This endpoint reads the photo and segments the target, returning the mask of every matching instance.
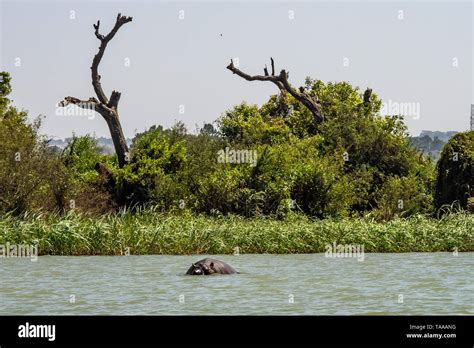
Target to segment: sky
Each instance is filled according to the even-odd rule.
[[[95,96],[91,83],[90,66],[99,45],[92,25],[101,19],[101,32],[105,34],[112,28],[118,12],[133,17],[133,21],[123,26],[108,46],[99,69],[104,90],[108,97],[113,89],[122,92],[119,108],[121,123],[127,138],[156,124],[169,127],[178,121],[183,121],[191,131],[215,120],[224,112],[242,101],[260,105],[279,90],[269,82],[248,82],[226,70],[231,58],[238,58],[240,69],[252,75],[262,74],[264,66],[273,56],[277,71],[287,69],[291,83],[297,87],[303,84],[306,76],[325,81],[347,81],[363,90],[369,86],[384,102],[389,113],[396,113],[396,109],[407,110],[406,123],[411,134],[418,135],[421,130],[462,131],[469,129],[470,104],[474,103],[473,80],[473,3],[469,1],[406,2],[398,1],[255,1],[27,1],[0,0],[0,69],[11,73],[14,105],[28,111],[31,119],[43,114],[42,134],[60,138],[89,133],[99,136],[109,136],[107,125],[100,115],[62,115],[56,105],[67,95],[85,99]]]

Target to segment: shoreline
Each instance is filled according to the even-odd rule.
[[[0,216],[0,244],[37,245],[39,255],[158,255],[219,255],[242,254],[301,254],[324,253],[329,245],[342,245],[345,251],[358,247],[367,253],[448,252],[465,252],[474,251],[474,214],[453,214],[439,220],[422,216],[395,219],[387,222],[378,222],[361,218],[330,219],[313,221],[298,215],[286,220],[278,220],[270,218],[243,218],[235,216],[213,217],[186,213],[178,214],[161,214],[148,209],[136,213],[122,212],[96,217],[90,217],[73,212],[62,216],[55,215],[49,216],[31,215],[21,218],[9,216]]]

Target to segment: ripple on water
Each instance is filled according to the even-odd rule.
[[[36,263],[28,260],[6,259],[1,261],[0,314],[44,314],[165,315],[230,315],[235,314],[266,315],[311,315],[460,314],[465,315],[474,314],[473,253],[461,253],[456,258],[450,253],[411,253],[407,254],[366,254],[363,262],[352,259],[337,259],[325,258],[323,254],[299,255],[259,255],[215,256],[233,265],[241,274],[229,276],[191,277],[183,275],[191,263],[202,256],[56,257],[40,257]],[[71,304],[71,294],[76,299]],[[401,294],[404,302],[398,301]]]

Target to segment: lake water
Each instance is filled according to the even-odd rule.
[[[366,254],[362,262],[352,258],[327,258],[322,254],[294,255],[264,255],[212,256],[230,264],[242,273],[236,275],[184,276],[191,263],[205,256],[102,256],[80,257],[42,256],[35,262],[25,259],[0,259],[0,315],[167,315],[238,315],[242,314],[261,315],[349,315],[422,314],[426,315],[445,314],[474,314],[474,253],[459,253],[456,257],[451,253],[410,253],[406,254]]]

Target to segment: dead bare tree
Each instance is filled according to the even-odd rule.
[[[132,17],[121,16],[120,12],[117,16],[115,24],[111,31],[105,36],[99,33],[100,19],[93,26],[95,30],[95,35],[100,41],[100,45],[98,53],[94,56],[91,68],[92,76],[92,84],[97,97],[92,97],[87,100],[83,100],[69,96],[58,104],[64,107],[70,104],[74,104],[82,108],[98,112],[106,121],[113,141],[115,150],[118,158],[119,167],[121,168],[126,164],[129,159],[129,149],[119,120],[118,105],[121,95],[119,91],[112,91],[110,98],[107,98],[102,88],[101,81],[101,77],[98,72],[98,67],[104,54],[106,48],[108,44],[113,38],[122,25],[132,21]]]
[[[230,63],[227,67],[229,70],[248,81],[269,81],[275,84],[280,89],[281,93],[288,93],[308,108],[313,115],[315,122],[319,124],[324,120],[321,108],[321,105],[316,95],[312,95],[302,87],[295,89],[288,81],[289,73],[284,70],[281,70],[279,75],[275,75],[275,67],[273,58],[271,58],[271,74],[269,74],[266,64],[264,70],[264,75],[256,75],[252,76],[245,73],[235,67],[232,58]]]

